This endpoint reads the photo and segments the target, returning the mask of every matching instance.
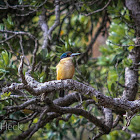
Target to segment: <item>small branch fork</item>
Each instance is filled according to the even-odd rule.
[[[48,20],[46,16],[46,9],[43,8],[41,15],[39,17],[39,25],[40,25],[43,32],[44,41],[43,42],[42,49],[43,49],[47,48],[48,44],[48,39],[51,40],[52,40],[52,33],[55,29],[60,23],[60,0],[55,0],[55,16],[56,18],[54,23],[50,28],[50,30],[46,22],[46,20]]]
[[[5,33],[14,34],[15,36],[18,35],[26,35],[33,39],[35,39],[35,37],[31,34],[27,32],[21,31],[14,31],[4,30],[0,30],[0,33]],[[0,43],[1,43],[1,42],[0,41]]]

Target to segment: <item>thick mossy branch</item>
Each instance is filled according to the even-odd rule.
[[[43,93],[47,94],[54,91],[58,91],[62,89],[64,89],[73,90],[78,92],[83,96],[84,96],[88,97],[92,99],[96,99],[96,102],[98,102],[98,104],[107,108],[109,108],[115,111],[121,112],[127,111],[129,110],[133,112],[137,112],[139,110],[140,106],[140,100],[130,101],[126,100],[122,98],[113,98],[105,95],[101,93],[92,87],[87,85],[71,79],[63,80],[56,80],[43,83],[41,83],[37,82],[34,78],[32,78],[29,72],[26,72],[25,77],[25,79],[27,83],[27,85],[25,85],[17,83],[11,84],[9,87],[3,88],[3,92],[11,91],[21,89],[25,89],[31,93],[29,94],[35,95],[33,96],[38,96]]]

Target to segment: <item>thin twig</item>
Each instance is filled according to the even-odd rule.
[[[82,14],[86,16],[89,16],[95,13],[105,10],[109,4],[110,4],[111,0],[108,0],[107,4],[102,8],[92,12],[87,14],[83,14],[82,12]]]
[[[21,35],[19,36],[20,40],[19,43],[20,45],[23,57],[26,59],[28,67],[29,65],[30,67],[30,63],[28,59],[25,55],[23,45],[22,36]]]
[[[26,35],[33,39],[36,39],[34,38],[36,37],[31,34],[27,32],[21,31],[14,31],[4,30],[0,30],[1,33],[6,33],[18,35]]]
[[[35,41],[35,47],[33,51],[33,59],[32,60],[31,71],[33,71],[35,66],[36,58],[36,54],[38,50],[38,42],[36,38]]]

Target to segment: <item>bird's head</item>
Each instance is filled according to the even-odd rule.
[[[60,58],[61,59],[69,57],[71,57],[76,56],[81,54],[79,53],[73,53],[69,51],[64,53],[63,53]]]

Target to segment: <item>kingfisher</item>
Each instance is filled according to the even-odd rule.
[[[64,53],[63,53],[60,58],[60,62],[57,64],[56,68],[57,76],[57,80],[59,80],[72,79],[75,71],[75,67],[73,63],[73,61],[72,61],[74,56],[80,55],[80,53],[73,53],[69,51]],[[59,95],[60,97],[64,97],[64,90],[60,90],[60,94]]]

